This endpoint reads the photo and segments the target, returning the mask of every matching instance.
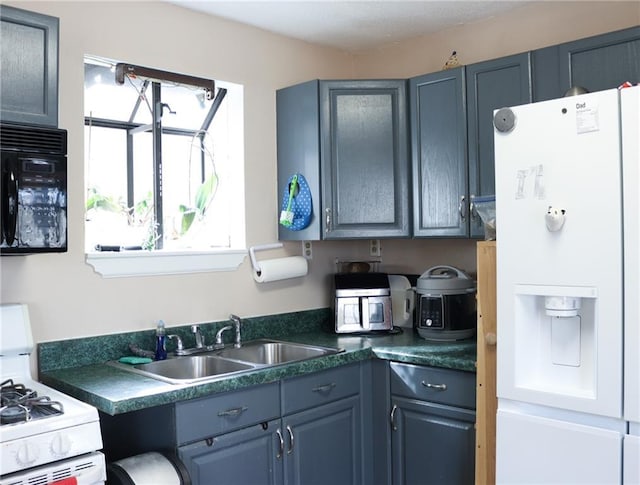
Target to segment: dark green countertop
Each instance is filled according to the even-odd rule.
[[[103,412],[113,415],[204,396],[212,394],[280,380],[371,358],[375,358],[472,372],[476,372],[476,338],[453,342],[434,342],[421,339],[409,328],[401,334],[381,336],[343,336],[321,331],[315,331],[289,335],[276,339],[343,349],[345,352],[300,362],[253,370],[240,374],[217,379],[211,382],[182,385],[175,385],[133,373],[102,363],[94,363],[72,367],[40,369],[40,380],[44,383],[94,406]]]

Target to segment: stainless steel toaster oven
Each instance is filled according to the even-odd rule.
[[[335,291],[334,305],[335,333],[352,333],[386,331],[393,329],[390,286],[387,273],[368,273],[340,273],[334,275]]]

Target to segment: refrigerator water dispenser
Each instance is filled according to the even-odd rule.
[[[596,313],[597,289],[590,287],[571,287],[528,285],[516,285],[514,329],[516,336],[513,352],[515,368],[514,386],[521,389],[544,394],[553,401],[551,396],[587,399],[594,399],[596,395]]]

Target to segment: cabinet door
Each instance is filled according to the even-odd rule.
[[[320,81],[321,165],[324,239],[400,237],[409,235],[408,139],[406,105],[406,80],[372,81],[359,81]]]
[[[392,396],[392,472],[394,485],[414,484],[418,485],[439,484],[474,484],[474,457],[475,435],[474,428],[475,412],[416,400]]]
[[[457,68],[411,79],[409,85],[413,187],[413,236],[441,236],[445,237],[468,236],[469,228],[465,202],[468,196],[467,183],[466,126],[465,85],[464,68]]]
[[[334,402],[283,418],[283,428],[286,432],[285,471],[285,485],[301,484],[310,485],[314,484],[321,485],[357,484],[362,482],[362,453],[360,411],[360,400],[358,395]]]
[[[0,10],[0,57],[2,61],[0,72],[0,120],[22,123],[30,123],[53,126],[58,126],[58,39],[59,19],[49,16],[1,5]]]
[[[640,78],[640,26],[622,30],[533,51],[535,101],[540,101],[562,97],[571,86],[581,86],[591,92],[615,88],[626,81],[637,82]]]
[[[282,448],[280,442],[279,427],[280,419],[268,422],[183,446],[178,449],[180,458],[186,466],[194,485],[206,485],[217,483],[228,485],[238,485],[257,484],[274,485],[282,483]]]
[[[504,107],[525,104],[532,102],[530,58],[529,52],[466,66],[467,84],[468,147],[469,165],[469,191],[472,204],[473,196],[495,195],[495,180],[493,110]],[[470,205],[470,232],[472,237],[485,237],[480,217]]]

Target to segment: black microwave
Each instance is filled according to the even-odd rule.
[[[67,131],[62,129],[0,122],[0,255],[58,252],[67,252]]]

